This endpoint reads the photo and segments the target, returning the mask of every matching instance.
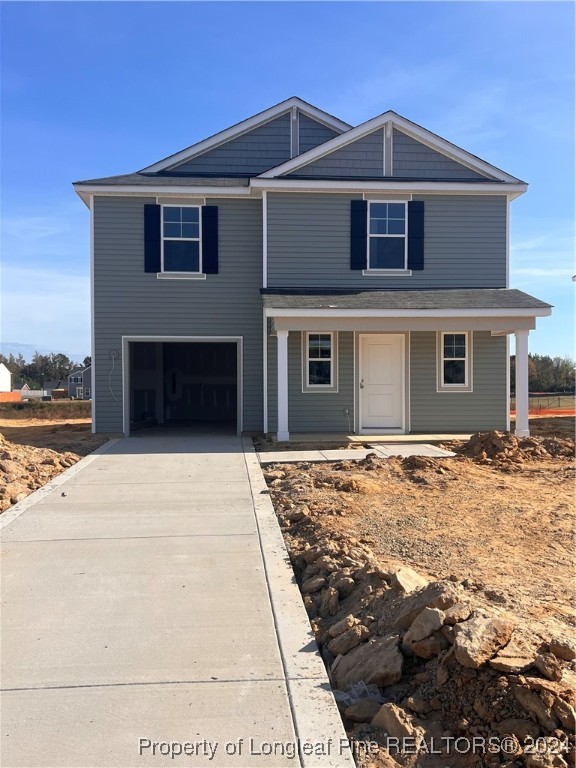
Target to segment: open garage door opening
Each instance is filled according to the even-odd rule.
[[[183,428],[203,430],[212,429],[222,432],[240,433],[239,346],[238,341],[207,341],[132,341],[128,342],[129,360],[128,404],[130,433],[147,428]]]

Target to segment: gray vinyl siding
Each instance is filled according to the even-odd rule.
[[[476,172],[421,143],[394,128],[393,133],[393,146],[392,151],[393,159],[392,176],[409,178],[434,179],[473,180],[490,178]]]
[[[285,114],[267,123],[175,167],[171,169],[180,173],[235,175],[253,176],[257,175],[290,159],[290,114]]]
[[[322,178],[341,177],[350,177],[354,178],[383,176],[383,154],[384,150],[383,129],[378,130],[301,168],[292,172],[289,176],[300,177],[318,177]]]
[[[506,286],[506,214],[507,202],[505,196],[424,195],[413,197],[425,202],[424,271],[414,271],[411,276],[363,276],[362,271],[350,270],[350,200],[361,197],[344,194],[284,193],[268,192],[268,287],[319,288],[407,289],[428,288],[498,288]]]
[[[353,427],[354,401],[354,373],[353,332],[339,332],[338,337],[338,392],[302,392],[302,334],[298,332],[290,332],[288,336],[288,361],[289,399],[288,410],[289,430],[295,432],[348,432],[349,424],[345,410],[350,409],[350,423]],[[277,337],[268,337],[268,428],[271,433],[277,431]]]
[[[473,332],[472,378],[473,392],[436,392],[436,332],[411,332],[410,357],[411,432],[415,433],[460,432],[470,432],[494,429],[506,429],[507,422],[506,405],[506,337],[492,337],[489,332]]]
[[[299,115],[299,153],[301,154],[339,135],[336,131],[301,113]]]
[[[94,208],[94,259],[95,371],[94,391],[96,412],[96,429],[100,432],[122,432],[122,361],[117,359],[112,370],[111,350],[122,352],[122,335],[181,336],[242,336],[244,343],[244,389],[243,410],[245,430],[260,430],[262,426],[262,311],[259,291],[262,273],[262,237],[261,200],[208,199],[206,204],[219,206],[219,274],[207,276],[207,280],[158,280],[156,274],[144,272],[144,203],[156,201],[143,198],[95,198]]]

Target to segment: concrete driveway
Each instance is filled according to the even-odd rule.
[[[7,514],[3,526],[1,643],[2,665],[2,768],[110,766],[344,766],[353,765],[339,718],[287,558],[255,454],[248,442],[236,437],[172,435],[123,439],[104,447]]]

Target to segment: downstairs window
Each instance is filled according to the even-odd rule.
[[[437,341],[438,353],[437,387],[438,391],[472,391],[471,370],[471,332],[439,332]]]
[[[332,332],[304,332],[303,337],[303,391],[337,391],[337,369],[336,334]]]

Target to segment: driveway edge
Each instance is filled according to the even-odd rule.
[[[348,740],[301,598],[278,522],[254,447],[250,438],[242,437],[242,443],[257,525],[279,648],[284,669],[296,735],[299,741],[301,765],[305,768],[354,768],[355,764],[348,744]],[[312,754],[306,754],[306,744],[311,745]]]
[[[4,529],[32,506],[43,499],[55,490],[73,477],[79,472],[116,444],[122,438],[112,438],[81,459],[71,467],[65,470],[55,477],[43,486],[30,494],[24,499],[11,507],[0,516],[0,530]]]

